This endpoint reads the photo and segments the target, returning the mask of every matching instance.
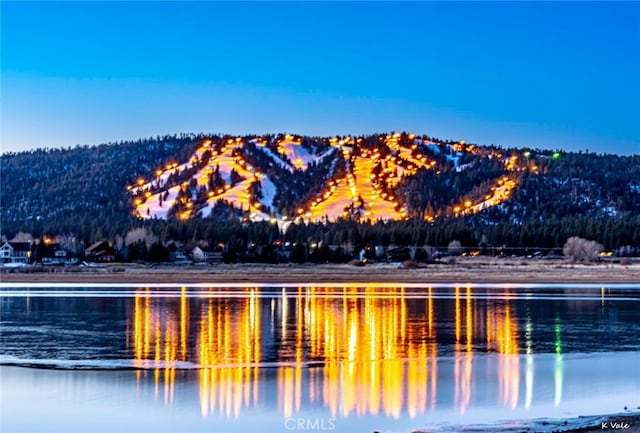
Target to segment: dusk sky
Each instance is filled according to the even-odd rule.
[[[3,152],[35,148],[92,144],[181,132],[203,132],[241,134],[287,132],[308,135],[361,134],[401,130],[476,143],[630,154],[640,152],[640,2],[609,3],[549,2],[346,3],[90,2],[1,2],[1,135]]]

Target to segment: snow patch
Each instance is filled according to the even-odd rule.
[[[290,141],[286,141],[279,144],[279,147],[296,169],[306,170],[310,164],[316,160],[316,156],[304,147],[299,144]]]
[[[262,196],[261,201],[260,199],[261,204],[269,208],[273,208],[273,200],[276,193],[276,186],[267,176],[263,176],[261,180],[261,184]]]
[[[168,212],[176,198],[180,189],[179,185],[153,195],[148,198],[144,203],[138,206],[138,211],[141,217],[146,218],[153,218],[166,219]],[[160,204],[160,196],[163,196],[162,207]],[[165,199],[163,195],[167,194]]]
[[[461,152],[457,152],[453,155],[446,155],[447,160],[452,161],[454,165],[455,168],[458,168],[461,155],[462,155]]]
[[[426,145],[430,150],[436,154],[440,154],[441,152],[440,147],[433,143],[430,143]]]
[[[468,163],[459,166],[455,168],[456,172],[461,172],[467,169],[472,168],[470,167],[474,164],[472,163]]]
[[[287,170],[291,172],[293,171],[293,167],[287,162],[282,160],[282,158],[267,147],[257,147],[257,148],[269,157],[270,157],[273,162],[277,164],[280,168]]]

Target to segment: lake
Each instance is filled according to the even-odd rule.
[[[473,424],[507,427],[524,425],[525,420],[620,412],[640,405],[640,286],[615,284],[522,285],[440,284],[431,286],[382,284],[260,287],[191,285],[187,288],[169,284],[152,287],[102,284],[91,287],[72,285],[3,284],[0,296],[1,432],[59,431],[70,432],[209,432],[284,433],[291,431],[377,432],[454,431]]]

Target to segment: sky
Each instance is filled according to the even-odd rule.
[[[404,131],[481,144],[631,154],[640,154],[640,2],[553,2],[418,2],[414,3],[356,2],[127,2],[49,2],[1,1],[0,111],[2,152],[108,142],[182,132],[201,132],[238,134],[289,133],[326,136]]]

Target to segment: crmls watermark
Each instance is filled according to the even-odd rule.
[[[289,431],[332,431],[336,429],[335,418],[324,418],[290,417],[285,419],[285,429]]]

